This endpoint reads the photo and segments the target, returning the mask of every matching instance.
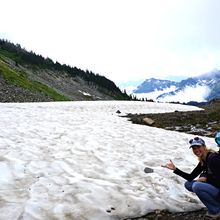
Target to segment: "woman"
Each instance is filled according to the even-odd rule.
[[[171,161],[165,165],[161,166],[174,171],[174,173],[182,177],[188,181],[185,184],[186,189],[196,194],[203,204],[207,207],[208,211],[206,216],[213,219],[220,218],[220,155],[214,151],[207,149],[205,142],[202,138],[196,137],[190,140],[189,142],[193,152],[199,159],[199,163],[190,174],[184,172],[176,167],[172,161]],[[199,179],[195,179],[198,175]]]

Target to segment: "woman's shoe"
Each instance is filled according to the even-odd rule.
[[[220,219],[220,212],[215,214],[212,214],[208,212],[205,214],[205,218],[208,219]]]

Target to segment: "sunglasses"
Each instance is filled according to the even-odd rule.
[[[201,138],[197,137],[194,138],[189,141],[189,144],[191,144],[195,141],[199,142],[200,143],[202,144],[200,145],[205,145],[205,143]]]
[[[196,137],[192,139],[188,142],[191,144],[192,144],[194,140],[197,141],[201,140],[200,139],[199,137]]]

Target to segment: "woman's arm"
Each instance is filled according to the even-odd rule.
[[[203,170],[203,169],[200,163],[198,163],[198,164],[190,174],[182,171],[183,170],[181,170],[177,168],[176,169],[174,172],[176,174],[189,181],[191,181],[195,179]]]
[[[167,169],[173,170],[174,173],[180,176],[189,181],[191,181],[197,177],[203,170],[203,168],[199,162],[198,164],[195,168],[190,174],[182,171],[183,170],[178,169],[170,159],[170,163],[169,161],[166,165],[162,165],[162,167],[169,168]]]

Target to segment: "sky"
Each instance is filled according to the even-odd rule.
[[[132,81],[139,81],[153,77],[163,79],[179,79],[202,74],[215,69],[220,69],[220,0],[214,0],[93,0],[6,0],[0,0],[1,9],[0,18],[0,38],[7,39],[14,43],[18,43],[23,47],[56,61],[87,70],[103,75],[117,83]]]

